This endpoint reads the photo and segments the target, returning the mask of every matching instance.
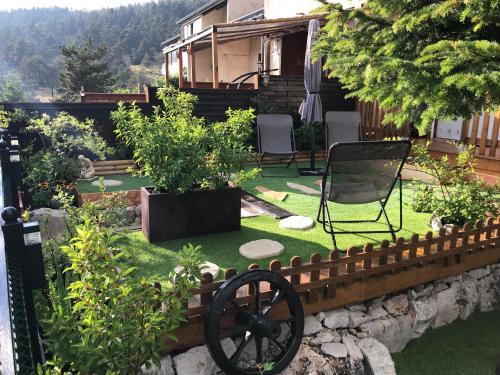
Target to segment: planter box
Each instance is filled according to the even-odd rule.
[[[156,242],[215,233],[240,230],[241,204],[241,189],[237,187],[229,187],[218,190],[209,190],[191,191],[181,195],[173,193],[152,193],[153,189],[141,187],[142,230],[145,236],[150,242]]]

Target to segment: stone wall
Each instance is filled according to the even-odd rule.
[[[388,375],[397,374],[390,353],[402,351],[408,342],[421,336],[427,329],[440,327],[457,319],[466,319],[475,311],[487,312],[493,310],[500,302],[500,262],[493,265],[415,287],[396,294],[387,295],[372,300],[335,310],[323,312],[305,318],[304,336],[300,350],[287,370],[281,375],[306,375],[361,374]],[[144,371],[144,374],[193,375],[211,375],[217,373],[217,368],[210,356],[206,346],[199,346],[172,357],[168,355],[163,357],[161,370]],[[226,353],[235,352],[236,346],[231,338],[223,339],[223,347]]]

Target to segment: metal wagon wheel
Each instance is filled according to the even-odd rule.
[[[284,277],[277,273],[265,270],[250,270],[225,281],[215,295],[210,306],[210,311],[205,322],[205,330],[207,345],[213,359],[224,373],[234,375],[245,375],[276,374],[285,369],[297,353],[302,339],[304,324],[304,313],[299,297],[292,286]],[[246,306],[239,306],[235,300],[238,290],[246,287],[251,288],[252,293]],[[236,351],[226,353],[221,344],[221,340],[226,337],[232,337],[236,345]],[[280,319],[273,319],[273,313],[277,313],[279,308]],[[224,314],[228,310],[232,310],[233,314]]]

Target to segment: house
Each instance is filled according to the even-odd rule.
[[[303,70],[308,24],[311,19],[318,18],[323,24],[326,20],[320,15],[309,15],[310,11],[322,4],[316,0],[288,0],[285,7],[282,0],[212,0],[202,7],[180,19],[178,23],[180,34],[163,42],[163,52],[165,59],[163,70],[166,77],[179,76],[180,86],[224,88],[231,82],[247,80],[243,87],[253,88],[251,78],[263,71],[269,74],[282,76],[303,74]],[[345,6],[359,6],[359,0],[343,0]]]

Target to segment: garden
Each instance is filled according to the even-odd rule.
[[[46,285],[34,290],[32,303],[38,319],[27,338],[42,348],[45,364],[33,362],[39,374],[149,374],[163,364],[181,375],[217,372],[213,359],[225,369],[239,367],[239,373],[272,374],[294,365],[295,373],[318,373],[327,368],[350,369],[375,368],[372,355],[384,355],[393,371],[378,373],[418,374],[423,362],[428,372],[460,371],[448,362],[429,360],[440,350],[445,358],[453,342],[452,361],[468,357],[469,349],[497,345],[497,313],[500,249],[499,186],[487,186],[476,172],[475,145],[456,144],[456,162],[432,155],[424,138],[390,139],[379,133],[377,142],[355,142],[364,147],[403,145],[408,152],[395,163],[396,157],[373,166],[366,157],[359,165],[343,163],[337,176],[370,173],[382,177],[379,181],[343,183],[344,195],[356,195],[360,204],[345,204],[335,196],[333,176],[329,185],[321,176],[298,176],[294,164],[256,164],[257,112],[253,109],[227,109],[225,120],[210,122],[195,114],[196,97],[185,91],[166,86],[157,90],[160,104],[150,114],[135,104],[120,103],[111,115],[117,143],[113,148],[105,141],[92,119],[81,120],[65,112],[53,116],[0,111],[3,193],[19,188],[20,212],[8,207],[3,213],[8,263],[18,259],[7,236],[20,233],[19,246],[35,253],[38,245]],[[401,2],[370,0],[367,7],[347,12],[325,3],[329,16],[314,53],[325,58],[325,67],[360,101],[377,102],[386,114],[383,122],[400,126],[410,124],[423,135],[435,120],[497,109],[497,42],[489,41],[494,19],[482,2],[444,2],[433,9]],[[96,178],[92,161],[114,161],[125,154],[132,160],[130,173]],[[337,220],[369,220],[386,214],[387,222],[335,223],[336,240],[317,219],[318,212],[326,203]],[[489,371],[498,353],[497,346],[463,368]],[[316,165],[332,175],[337,172],[329,165],[337,142]],[[24,232],[28,221],[39,221],[41,237]],[[453,24],[458,43],[448,41],[448,21]],[[376,185],[381,179],[389,193],[381,199]],[[297,135],[307,136],[311,125],[299,124]],[[390,222],[396,223],[403,218],[396,236]],[[22,287],[21,294],[29,296],[34,288]],[[387,233],[369,233],[388,228]],[[19,278],[32,275],[24,270]],[[318,134],[321,148],[325,138]],[[308,167],[301,160],[296,167]]]

